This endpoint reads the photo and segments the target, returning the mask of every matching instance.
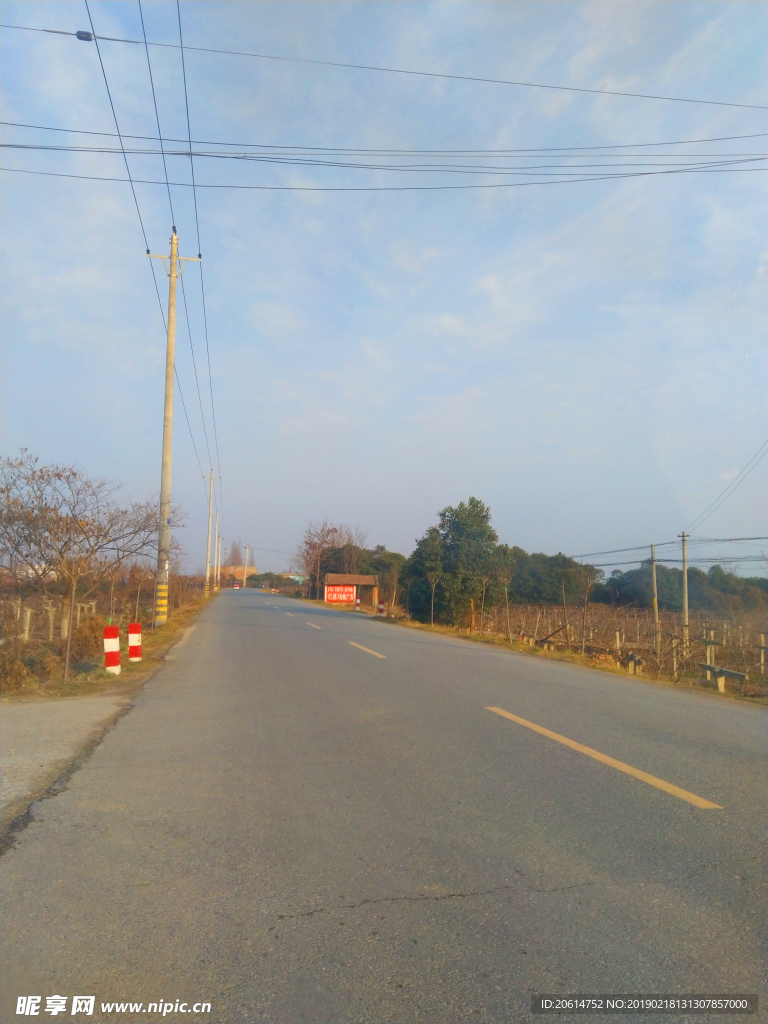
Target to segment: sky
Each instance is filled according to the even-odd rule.
[[[535,552],[578,554],[673,540],[715,500],[766,441],[766,183],[763,162],[728,172],[678,173],[583,181],[546,178],[542,153],[524,159],[528,178],[195,158],[197,185],[260,185],[260,189],[170,187],[181,255],[203,255],[204,309],[198,264],[185,264],[177,327],[177,369],[189,421],[175,392],[173,493],[188,515],[179,536],[189,570],[205,565],[208,469],[214,470],[223,537],[252,545],[259,570],[287,570],[308,522],[326,518],[362,528],[369,542],[408,554],[441,509],[474,495],[489,504],[500,540]],[[167,254],[172,220],[165,184],[135,184],[144,237],[129,183],[6,172],[2,181],[3,322],[2,452],[12,456],[23,446],[41,458],[124,483],[124,496],[141,500],[159,491],[165,334],[146,249]],[[758,106],[766,105],[766,4],[753,2],[398,2],[184,2],[180,4],[184,46]],[[765,154],[766,109],[593,94],[184,50],[191,139],[224,144],[388,150],[524,150],[624,146],[627,153],[701,154]],[[2,30],[2,121],[110,134],[116,129],[95,44],[69,36]],[[120,133],[151,137],[125,146],[157,149],[157,126],[144,45],[99,42]],[[767,496],[765,458],[694,535],[717,538],[762,536]],[[161,131],[172,149],[186,148],[187,115],[180,49],[149,46]],[[2,167],[127,179],[120,153],[4,149]],[[90,29],[85,3],[5,0],[2,23],[73,32]],[[139,4],[90,0],[95,34],[142,40]],[[118,139],[3,126],[3,143],[116,147]],[[176,3],[148,0],[141,5],[149,42],[179,44]],[[131,153],[127,158],[133,178],[163,182],[161,157]],[[170,182],[191,182],[188,156],[167,157]],[[761,554],[767,543],[707,547],[711,555]],[[402,186],[491,184],[505,187],[402,190]],[[153,261],[163,305],[168,285],[160,261]],[[765,575],[765,562],[741,570]]]

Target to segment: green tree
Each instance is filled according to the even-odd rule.
[[[497,535],[490,524],[491,515],[490,508],[474,496],[466,502],[461,502],[455,507],[448,506],[439,513],[439,531],[444,550],[443,569],[445,576],[443,583],[443,609],[450,621],[458,624],[470,608],[473,620],[475,603],[483,592],[482,578],[489,569]]]
[[[366,550],[362,558],[359,571],[364,574],[378,575],[381,599],[386,601],[393,610],[397,599],[397,591],[405,558],[402,554],[388,550],[381,544],[372,550]]]
[[[444,554],[442,538],[437,527],[432,525],[426,532],[422,538],[418,540],[416,548],[410,557],[403,562],[400,574],[401,583],[408,588],[410,609],[420,618],[427,618],[427,608],[430,621],[434,626],[435,591],[443,576],[443,566]]]

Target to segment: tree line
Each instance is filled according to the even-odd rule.
[[[768,579],[761,577],[742,577],[734,573],[725,571],[720,565],[714,565],[707,572],[690,565],[688,569],[689,608],[725,615],[764,610],[768,605]],[[609,604],[624,605],[631,604],[641,607],[652,607],[652,576],[651,563],[648,559],[640,568],[622,572],[615,571],[596,590],[594,600]],[[683,600],[683,570],[657,563],[657,586],[660,609],[681,612]]]
[[[358,528],[352,528],[343,524],[336,524],[324,519],[318,523],[309,523],[296,556],[298,567],[308,580],[309,596],[319,599],[326,573],[378,575],[380,599],[394,608],[398,601],[401,569],[406,556],[388,550],[382,545],[366,548],[366,534]]]
[[[583,607],[585,615],[588,603],[649,608],[653,605],[650,561],[628,572],[615,571],[607,578],[600,567],[579,562],[563,554],[528,553],[522,548],[501,543],[491,523],[491,509],[474,496],[466,501],[440,510],[437,523],[427,529],[408,558],[381,546],[367,548],[363,532],[325,520],[307,527],[298,556],[299,567],[310,580],[310,596],[319,597],[326,572],[377,574],[387,601],[420,621],[482,628],[484,614],[501,606],[551,604]],[[727,614],[768,608],[768,579],[740,577],[715,565],[706,573],[692,566],[688,569],[689,608]],[[682,570],[657,564],[657,582],[660,610],[679,611],[682,607]]]

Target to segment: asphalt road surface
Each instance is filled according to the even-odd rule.
[[[222,593],[60,794],[39,803],[3,858],[3,1024],[15,1020],[18,996],[41,996],[39,1020],[151,1021],[150,1002],[165,1004],[166,1019],[226,1022],[500,1022],[529,1020],[531,993],[759,994],[765,1006],[766,711],[731,701],[514,654],[251,590]],[[94,1015],[69,1015],[73,995],[95,995]],[[67,997],[66,1016],[45,1015],[47,996]],[[112,1000],[143,1003],[141,1011],[101,1011]],[[204,1000],[212,1011],[188,1012]]]

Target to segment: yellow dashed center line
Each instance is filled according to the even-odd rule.
[[[725,809],[721,806],[643,771],[619,761],[611,757],[497,707],[489,707],[485,709],[492,712],[573,749],[661,790],[703,809]]]
[[[384,659],[387,657],[379,653],[369,649],[359,644],[349,641],[351,642],[347,642],[352,646],[357,648],[364,652],[369,654],[380,659]]]
[[[311,622],[307,622],[307,625],[311,626],[311,627],[319,630],[321,627]]]

